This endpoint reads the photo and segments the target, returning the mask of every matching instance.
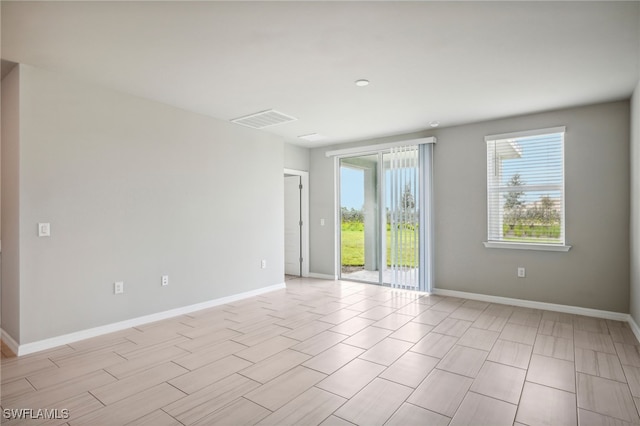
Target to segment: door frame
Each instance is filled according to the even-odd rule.
[[[301,244],[302,248],[301,257],[303,258],[302,267],[302,277],[309,277],[309,196],[309,172],[299,170],[284,168],[284,175],[293,175],[301,177],[302,189],[300,196],[301,208],[301,217],[303,223],[301,229]]]

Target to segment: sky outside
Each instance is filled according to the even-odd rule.
[[[346,207],[349,209],[353,208],[357,210],[362,209],[364,202],[364,172],[365,171],[346,167],[341,167],[341,178],[340,182],[341,186],[340,196],[341,194],[341,207]]]
[[[507,185],[515,174],[519,174],[522,185],[537,185],[544,184],[561,185],[563,181],[562,146],[562,134],[552,134],[518,139],[517,142],[522,150],[522,157],[513,159],[504,159],[502,165],[502,185]],[[543,196],[548,196],[552,198],[561,198],[561,191],[527,191],[522,200],[528,203],[537,201]]]
[[[358,210],[362,209],[364,204],[364,170],[347,167],[341,167],[340,191],[341,203],[341,207]],[[385,175],[387,188],[391,187],[391,177],[389,171],[386,171]],[[391,194],[387,192],[386,197],[387,206],[391,205]],[[416,193],[415,199],[418,203],[418,197]]]

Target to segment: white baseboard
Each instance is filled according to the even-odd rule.
[[[25,355],[90,338],[133,327],[190,313],[201,310],[225,304],[274,291],[286,288],[285,282],[275,285],[199,303],[139,317],[106,325],[67,334],[22,345],[18,345],[9,335],[2,331],[2,339],[14,352],[18,356]]]
[[[0,329],[0,337],[2,341],[6,344],[13,353],[17,355],[19,351],[19,346],[17,342],[6,332],[2,329]]]
[[[628,315],[628,322],[632,331],[637,339],[640,343],[640,328],[631,315]]]
[[[443,289],[434,289],[433,294],[451,297],[456,297],[468,299],[509,305],[558,312],[594,317],[619,321],[628,322],[630,318],[629,314],[573,306],[534,301],[496,296],[487,295],[472,293]]]
[[[337,276],[326,274],[322,274],[309,272],[308,277],[313,278],[329,280],[337,280]]]

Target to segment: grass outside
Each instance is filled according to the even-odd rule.
[[[556,224],[546,225],[537,224],[531,225],[525,225],[519,224],[512,227],[507,224],[503,225],[503,241],[523,242],[546,243],[560,243],[560,236],[561,232],[559,223]]]
[[[364,240],[364,224],[361,222],[347,222],[342,224],[341,237],[342,248],[341,251],[342,257],[341,262],[342,266],[364,266],[364,260],[365,245]],[[403,252],[404,266],[416,267],[417,263],[416,254],[414,250],[413,243],[418,244],[417,228],[414,237],[414,241],[401,241],[401,249]],[[387,266],[391,266],[391,235],[390,226],[387,225],[386,237],[387,259]]]

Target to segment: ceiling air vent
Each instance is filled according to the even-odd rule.
[[[262,129],[268,127],[286,123],[298,120],[296,118],[274,110],[265,111],[230,120],[231,122],[256,129]]]
[[[315,133],[311,133],[313,134],[302,135],[297,137],[299,138],[307,141],[314,142],[320,141],[326,139],[326,136]]]

